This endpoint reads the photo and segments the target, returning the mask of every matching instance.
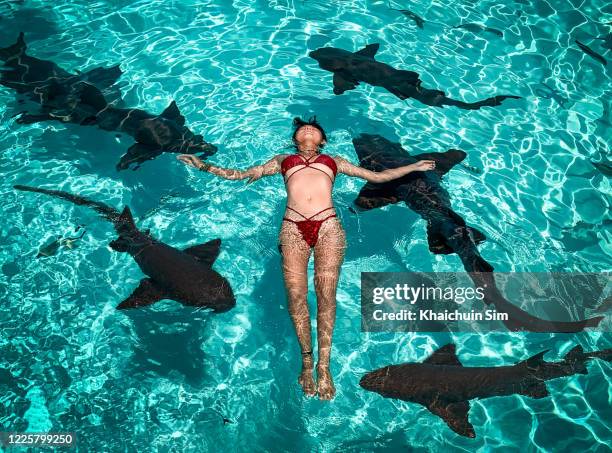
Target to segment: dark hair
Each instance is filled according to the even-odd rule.
[[[325,132],[322,127],[318,122],[315,116],[310,117],[306,122],[299,117],[294,117],[292,124],[294,128],[292,139],[294,146],[297,150],[297,145],[296,138],[297,132],[302,126],[309,125],[319,130],[322,136],[322,142],[326,142],[327,138]],[[318,146],[323,149],[324,143],[322,143]]]

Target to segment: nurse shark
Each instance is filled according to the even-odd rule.
[[[159,115],[149,113],[140,109],[118,108],[109,103],[104,95],[122,74],[118,65],[107,68],[96,68],[85,73],[71,74],[52,62],[27,55],[24,34],[20,33],[16,43],[5,48],[0,48],[0,58],[4,63],[0,76],[0,84],[12,89],[40,105],[36,112],[23,112],[17,119],[17,123],[26,124],[53,120],[87,126],[96,126],[104,130],[123,132],[133,137],[137,141],[128,150],[117,165],[118,170],[129,168],[133,164],[137,167],[145,161],[156,157],[164,152],[185,153],[190,154],[201,152],[205,157],[216,153],[216,147],[205,141],[201,135],[196,135],[185,126],[185,119],[174,101]]]
[[[426,105],[438,107],[444,107],[444,105],[456,106],[462,109],[475,110],[485,106],[496,106],[501,105],[502,101],[509,98],[519,99],[519,96],[511,95],[499,95],[476,102],[469,103],[448,98],[443,91],[424,88],[417,72],[396,69],[389,65],[375,60],[374,58],[379,48],[379,43],[373,43],[356,52],[351,52],[343,49],[331,47],[323,47],[310,52],[309,56],[318,61],[320,67],[333,73],[333,93],[338,95],[355,88],[361,82],[384,88],[402,100],[409,98],[413,98]]]
[[[544,398],[549,396],[545,381],[578,374],[587,374],[587,361],[597,358],[610,362],[612,358],[612,349],[590,352],[584,352],[581,346],[576,346],[559,362],[547,362],[542,358],[547,351],[543,351],[523,361],[513,365],[494,367],[464,367],[457,357],[454,344],[448,344],[437,350],[422,363],[410,363],[386,366],[366,374],[362,377],[359,384],[363,388],[389,398],[394,398],[423,405],[432,413],[443,419],[446,424],[459,435],[474,438],[477,434],[468,419],[470,400],[518,394],[534,398]]]
[[[411,155],[398,143],[394,143],[379,135],[361,134],[353,139],[353,144],[362,167],[374,171],[379,171],[414,163],[420,160],[435,160],[436,170],[424,172],[413,172],[401,178],[385,183],[366,183],[353,203],[361,210],[368,210],[399,202],[403,202],[427,222],[427,237],[430,251],[435,254],[447,254],[456,253],[461,260],[465,269],[476,286],[484,288],[484,303],[493,304],[498,311],[508,313],[509,319],[502,322],[511,330],[527,330],[537,332],[578,332],[587,327],[596,327],[604,316],[572,322],[544,320],[533,316],[509,302],[498,290],[493,273],[494,267],[479,254],[477,245],[486,239],[485,235],[476,228],[467,226],[465,220],[452,209],[450,195],[441,183],[442,176],[467,157],[464,151],[452,149],[442,153],[433,152]]]
[[[126,206],[121,212],[103,203],[65,192],[15,184],[14,189],[49,195],[92,208],[104,218],[112,223],[119,236],[109,244],[114,251],[129,253],[147,278],[143,278],[132,294],[118,305],[117,309],[137,308],[151,305],[162,299],[171,299],[188,306],[209,308],[216,312],[226,312],[235,306],[235,298],[229,282],[211,267],[220,252],[221,239],[216,239],[180,250],[155,239],[146,231],[140,231],[135,224],[130,209]]]

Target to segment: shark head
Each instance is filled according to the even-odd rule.
[[[316,60],[321,68],[330,71],[337,71],[343,69],[346,65],[346,57],[350,55],[350,52],[332,47],[324,47],[312,51],[307,55]]]
[[[385,388],[386,380],[388,376],[389,372],[389,367],[384,367],[368,373],[363,376],[360,381],[359,385],[366,390],[375,392],[379,393],[383,393]]]
[[[203,152],[213,154],[216,150],[215,146],[206,142],[201,135],[193,133],[185,126],[170,119],[162,117],[158,117],[145,120],[135,136],[136,142],[159,149],[176,152],[186,153]]]
[[[143,120],[134,137],[138,143],[154,150],[160,150],[173,152],[193,154],[197,152],[201,152],[208,156],[214,154],[217,150],[216,146],[205,141],[202,135],[194,134],[190,129],[185,126],[185,118],[180,112],[175,102],[173,101],[160,115]]]
[[[352,141],[355,149],[358,155],[364,155],[368,154],[373,151],[379,149],[383,149],[392,145],[390,141],[380,135],[376,134],[370,134],[362,133],[358,136],[352,139]]]

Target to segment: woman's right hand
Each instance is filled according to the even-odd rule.
[[[197,169],[199,169],[203,164],[203,162],[198,156],[190,154],[181,154],[177,156],[177,159],[185,164],[193,167]]]
[[[413,164],[415,170],[418,171],[426,171],[435,169],[436,163],[434,160],[421,160]]]

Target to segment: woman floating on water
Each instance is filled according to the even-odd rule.
[[[293,121],[294,131],[292,139],[297,153],[277,155],[265,163],[242,170],[221,168],[204,162],[194,155],[181,154],[177,158],[183,163],[226,179],[249,179],[249,183],[261,178],[279,173],[283,174],[288,196],[286,210],[280,230],[279,240],[289,311],[295,327],[302,354],[302,369],[298,381],[306,395],[313,396],[318,393],[320,399],[330,399],[336,394],[329,368],[333,328],[335,322],[337,282],[346,244],[344,231],[335,211],[332,200],[332,187],[337,173],[358,177],[374,183],[387,182],[415,171],[434,170],[435,162],[431,160],[424,160],[408,165],[379,172],[374,172],[354,165],[343,158],[319,153],[328,140],[323,129],[314,117],[307,122],[296,117]],[[312,345],[310,316],[307,301],[307,266],[311,252],[314,248],[315,289],[317,298],[317,330],[318,348],[317,381],[316,386],[313,376],[314,361]]]

